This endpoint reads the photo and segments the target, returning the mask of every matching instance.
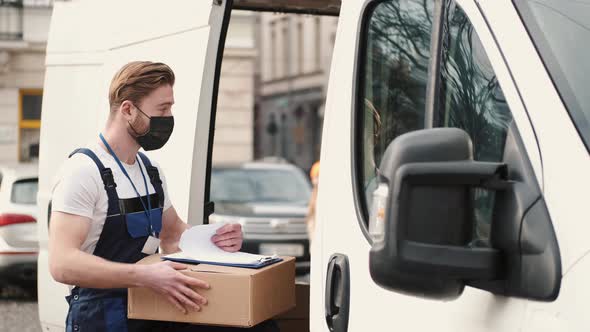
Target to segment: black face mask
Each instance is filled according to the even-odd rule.
[[[136,135],[136,139],[139,145],[146,151],[157,150],[164,146],[173,132],[174,124],[174,120],[173,116],[157,117],[151,117],[146,114],[136,106],[135,106],[142,114],[149,118],[149,127],[147,132],[143,134],[139,134],[129,122],[129,126]]]

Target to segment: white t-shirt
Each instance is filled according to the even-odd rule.
[[[82,251],[92,254],[95,248],[103,228],[108,208],[108,198],[98,168],[92,159],[80,152],[65,161],[55,179],[52,201],[52,210],[86,217],[92,220],[88,235],[81,248]],[[112,170],[118,196],[122,199],[135,198],[137,195],[130,182],[125,176],[112,156],[97,143],[89,147],[97,156],[106,167]],[[122,163],[141,196],[146,196],[146,191],[142,175],[138,163],[141,163],[148,187],[149,195],[155,192],[145,168],[138,155],[133,165]],[[153,166],[157,167],[162,183],[165,198],[164,203],[164,211],[172,206],[168,195],[165,177],[161,169],[157,163],[150,159]]]

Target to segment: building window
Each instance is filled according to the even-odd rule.
[[[271,36],[270,41],[270,55],[271,69],[270,76],[269,74],[270,79],[275,79],[278,75],[278,68],[277,70],[278,65],[277,52],[276,53],[277,48],[276,39],[276,26],[275,22],[270,22],[270,32]]]
[[[18,40],[22,39],[23,35],[23,6],[22,1],[12,0],[0,0],[0,40]]]
[[[41,120],[42,100],[43,90],[39,89],[21,89],[19,92],[19,129],[18,152],[18,161],[27,161],[38,157],[39,150],[40,130]]]
[[[290,69],[291,65],[290,60],[291,59],[290,52],[291,43],[290,42],[289,30],[290,20],[288,17],[283,20],[282,37],[282,52],[281,56],[283,65],[282,71],[283,77],[287,77],[291,75]]]
[[[322,34],[321,27],[321,18],[316,16],[315,21],[315,62],[317,71],[321,70],[322,65],[321,62],[321,38]]]
[[[304,36],[303,23],[301,19],[298,23],[297,30],[298,46],[297,44],[298,54],[298,73],[303,74],[305,70],[304,69]]]
[[[54,2],[54,0],[22,0],[23,3],[25,7],[39,7],[43,8],[44,7],[52,7]]]

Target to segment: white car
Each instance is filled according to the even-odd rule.
[[[36,276],[38,248],[37,227],[37,209],[36,202],[38,187],[38,167],[34,164],[17,164],[9,166],[0,165],[0,281],[4,284],[14,284],[24,286],[34,286],[37,280]]]

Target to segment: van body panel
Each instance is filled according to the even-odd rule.
[[[586,331],[590,325],[590,320],[587,314],[583,312],[583,302],[588,294],[587,280],[590,276],[590,262],[587,255],[589,251],[590,244],[587,239],[588,229],[588,188],[590,188],[590,156],[546,70],[536,51],[535,46],[527,35],[514,32],[525,30],[518,20],[517,12],[494,5],[493,1],[482,1],[480,5],[485,13],[495,34],[503,48],[505,56],[511,58],[511,71],[518,86],[535,129],[543,161],[543,193],[559,243],[563,268],[563,276],[560,294],[556,301],[549,303],[529,301],[523,321],[523,331]]]
[[[165,62],[174,70],[176,76],[174,105],[175,129],[165,149],[146,153],[158,163],[165,174],[172,202],[182,219],[192,224],[203,224],[206,171],[211,109],[215,87],[219,45],[223,37],[227,1],[217,3],[213,1],[178,1],[172,6],[163,1],[137,1],[100,2],[86,1],[56,2],[54,9],[47,50],[45,85],[42,118],[40,158],[39,213],[38,231],[40,240],[40,250],[38,267],[39,315],[43,327],[58,326],[64,328],[67,306],[64,298],[69,292],[69,287],[53,281],[48,268],[48,211],[55,179],[60,167],[73,149],[98,142],[98,134],[103,129],[109,113],[108,92],[111,79],[119,68],[130,61],[144,60]]]
[[[510,59],[511,71],[518,86],[534,128],[542,156],[544,180],[542,188],[559,242],[564,273],[571,268],[576,261],[590,249],[590,244],[587,239],[588,225],[580,220],[587,220],[587,189],[590,185],[590,157],[553,83],[536,51],[535,47],[522,24],[516,11],[495,5],[493,1],[483,1],[481,5],[499,42],[506,57]]]
[[[385,327],[409,329],[419,331],[518,331],[523,328],[532,303],[554,315],[548,308],[556,304],[538,303],[522,299],[497,296],[482,290],[466,287],[462,295],[454,301],[444,302],[424,299],[391,292],[377,286],[372,280],[368,269],[370,244],[359,225],[360,212],[356,211],[351,172],[355,158],[352,154],[351,106],[355,97],[352,93],[355,82],[355,53],[354,38],[336,38],[325,114],[321,160],[322,167],[317,212],[316,240],[312,247],[311,305],[310,316],[311,331],[329,331],[324,314],[326,275],[326,267],[331,255],[337,253],[346,255],[350,263],[350,312],[348,331],[381,330]],[[563,150],[562,133],[567,137],[568,147],[575,146],[571,160],[578,163],[572,176],[587,182],[588,176],[581,176],[583,167],[589,170],[588,155],[580,139],[554,89],[513,4],[509,1],[490,1],[456,0],[457,5],[463,9],[478,35],[500,84],[524,145],[538,183],[547,193],[550,186],[560,186],[561,198],[545,196],[561,248],[564,272],[588,245],[578,242],[575,254],[563,240],[569,236],[563,230],[561,214],[556,214],[554,201],[558,202],[557,206],[566,204],[576,215],[583,215],[580,202],[576,211],[573,205],[565,203],[564,193],[571,192],[571,184],[561,182],[555,176],[556,168],[549,174],[543,141],[547,140],[556,146],[554,163],[560,160],[563,171]],[[357,35],[361,19],[363,1],[351,2],[343,1],[340,14],[338,35]],[[538,117],[544,118],[548,105],[552,105],[554,118],[544,120],[547,127],[537,128]],[[558,117],[561,131],[551,129],[553,134],[545,133]],[[582,200],[584,196],[578,193],[574,201]],[[561,156],[557,157],[557,146],[561,146]],[[584,232],[573,235],[583,238]],[[502,25],[501,34],[495,30]],[[528,61],[527,66],[519,67]]]
[[[590,294],[590,290],[587,286],[590,275],[590,261],[586,254],[568,270],[564,272],[560,294],[556,301],[549,303],[536,302],[532,301],[528,303],[524,319],[522,332],[544,331],[542,332],[559,331],[574,331],[578,332],[587,331],[590,324],[590,318],[585,311],[585,301]]]

